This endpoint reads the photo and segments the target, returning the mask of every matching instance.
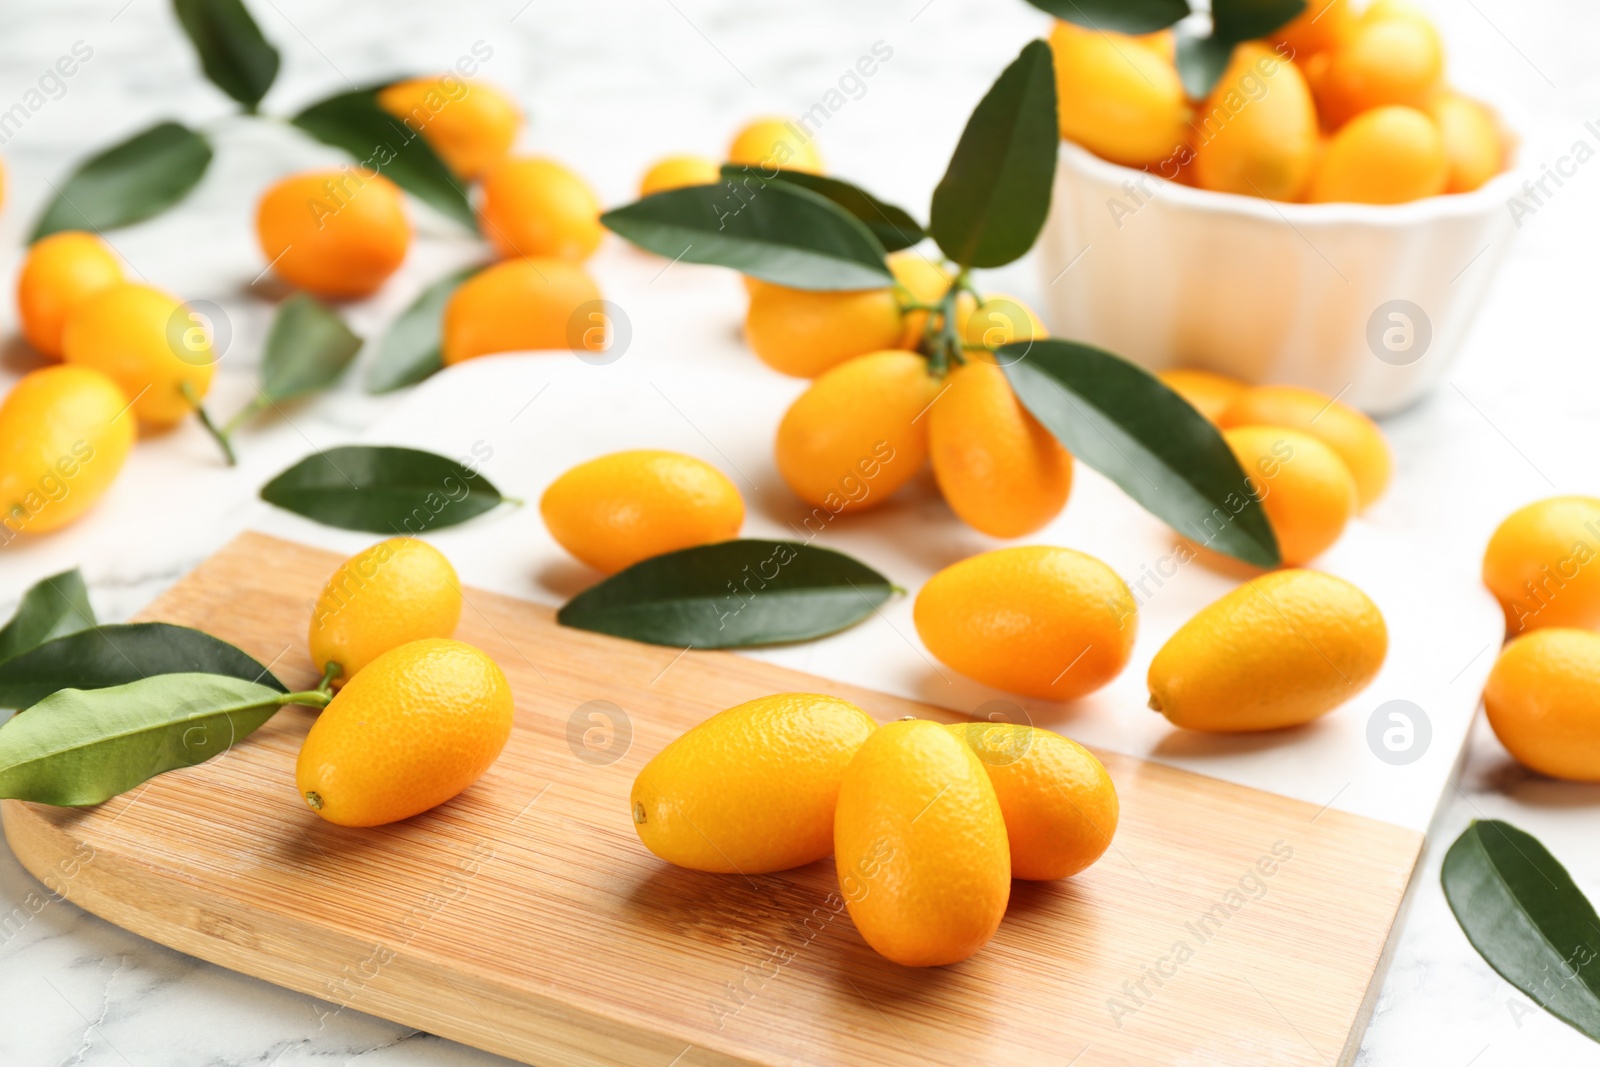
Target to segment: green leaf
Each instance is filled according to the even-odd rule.
[[[1190,14],[1188,0],[1028,0],[1036,7],[1058,18],[1090,29],[1135,34],[1151,33],[1172,25]]]
[[[1562,865],[1535,838],[1501,820],[1474,821],[1451,846],[1442,863],[1441,882],[1450,907],[1471,944],[1497,973],[1549,1012],[1595,1041],[1600,1041],[1600,923],[1596,911]]]
[[[945,174],[933,194],[929,230],[948,258],[966,267],[998,267],[1018,259],[1032,247],[1048,215],[1059,145],[1054,68],[1050,46],[1038,40],[1029,43],[984,96],[968,121]]]
[[[893,284],[882,244],[861,221],[825,197],[787,182],[772,182],[757,190],[746,190],[726,184],[685,187],[661,192],[601,215],[602,223],[629,241],[669,259],[729,267],[760,279],[793,288],[816,290],[847,290],[884,287]]]
[[[995,351],[1023,405],[1076,456],[1113,481],[1143,507],[1187,537],[1217,551],[1265,568],[1281,563],[1276,539],[1261,505],[1250,490],[1246,475],[1216,427],[1152,374],[1122,358],[1090,346],[1058,340],[1043,340],[1005,345]]]
[[[265,685],[207,673],[166,674],[97,690],[64,689],[50,695],[0,728],[0,797],[61,806],[84,806],[102,803],[166,771],[195,765],[221,754],[265,723],[286,701],[284,693]]]
[[[854,184],[838,179],[801,171],[726,163],[721,169],[724,179],[753,193],[772,181],[784,181],[812,191],[830,200],[861,221],[874,235],[889,253],[913,246],[926,237],[923,229],[907,211],[878,199]]]
[[[841,630],[872,614],[894,591],[888,579],[846,555],[797,542],[735,540],[672,552],[639,562],[577,595],[559,610],[557,620],[563,625],[655,644],[704,649],[755,646],[812,639]]]
[[[240,0],[173,0],[175,14],[196,49],[206,77],[249,112],[255,112],[260,101],[274,82],[280,63],[279,53],[263,36],[258,26]]]
[[[96,621],[80,570],[74,569],[43,579],[25,592],[13,617],[0,631],[0,664],[49,640],[93,627]]]
[[[1267,36],[1285,25],[1304,12],[1307,6],[1305,0],[1212,0],[1213,36],[1234,44]]]
[[[362,172],[377,171],[427,204],[476,232],[478,222],[466,191],[428,143],[400,119],[381,109],[376,96],[382,85],[338,94],[311,105],[289,121],[316,139],[353,155]]]
[[[212,149],[202,134],[171,121],[157,124],[86,160],[60,187],[33,230],[30,242],[63,230],[103,231],[127,225],[155,216],[181,201],[200,181],[212,159]]]
[[[340,316],[308,294],[300,293],[289,298],[279,307],[265,344],[261,367],[261,392],[270,401],[290,400],[320,391],[335,383],[362,345],[362,340],[351,331]]]
[[[1186,93],[1193,99],[1202,100],[1208,96],[1224,72],[1231,58],[1235,46],[1234,42],[1215,36],[1201,36],[1181,31],[1177,36],[1175,58],[1176,66]]]
[[[345,446],[310,455],[269,481],[259,492],[263,500],[327,526],[385,534],[413,534],[457,524],[495,508],[505,498],[484,476],[447,457],[409,448],[385,446]]]
[[[166,623],[152,622],[98,626],[51,639],[0,664],[0,707],[29,708],[53,692],[66,688],[99,689],[162,674],[199,672],[230,676],[284,691],[284,686],[266,667],[236,647],[199,630]]]
[[[428,286],[407,309],[399,315],[379,344],[377,354],[366,369],[365,388],[369,393],[380,394],[419,382],[442,369],[442,321],[444,308],[455,291],[463,282],[483,269],[483,264],[475,264],[452,272]]]

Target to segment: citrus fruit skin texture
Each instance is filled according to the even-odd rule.
[[[296,783],[303,800],[325,820],[342,826],[371,827],[406,819],[449,801],[477,781],[499,756],[511,734],[514,710],[510,687],[501,670],[487,654],[470,645],[449,639],[431,638],[400,645],[374,660],[338,692],[313,725],[297,758]]]
[[[1170,638],[1152,659],[1147,678],[1152,706],[1178,727],[1211,732],[1244,732],[1276,729],[1306,723],[1335,709],[1366,687],[1384,663],[1388,642],[1387,628],[1378,607],[1353,584],[1322,572],[1290,569],[1251,579],[1201,610]]]
[[[775,451],[778,470],[791,489],[804,501],[835,514],[865,510],[882,503],[920,470],[928,455],[927,419],[924,414],[940,390],[940,383],[928,373],[926,360],[913,353],[892,350],[856,357],[824,373],[788,408],[777,430]]]
[[[1281,201],[1299,200],[1310,180],[1318,147],[1319,127],[1311,92],[1299,68],[1263,44],[1251,42],[1237,46],[1225,72],[1194,119],[1195,135],[1194,175],[1202,188]]]
[[[1481,187],[1501,170],[1503,163],[1503,148],[1495,117],[1485,106],[1458,94],[1448,92],[1439,94],[1429,105],[1428,112],[1440,129],[1447,160],[1448,170],[1445,193],[1469,192]]]
[[[508,153],[524,120],[520,110],[512,99],[486,83],[451,76],[408,79],[389,86],[378,92],[378,105],[418,132],[456,175],[469,181],[477,178]]]
[[[68,319],[62,338],[63,359],[66,363],[95,369],[115,380],[140,422],[155,429],[169,427],[191,413],[210,388],[215,362],[208,330],[174,297],[147,286],[123,282],[106,287],[84,300]]]
[[[441,353],[444,364],[448,366],[481,356],[510,351],[579,348],[601,352],[606,342],[593,323],[582,320],[581,309],[592,304],[597,307],[602,293],[582,266],[560,259],[512,259],[484,269],[461,284],[449,298],[442,319]]]
[[[1438,34],[1425,19],[1382,17],[1382,8],[1377,19],[1367,12],[1344,44],[1331,53],[1325,77],[1319,83],[1318,110],[1331,128],[1337,128],[1366,111],[1392,105],[1423,108],[1440,84],[1444,68],[1444,53]]]
[[[1073,876],[1091,865],[1109,848],[1119,820],[1119,803],[1112,780],[1098,759],[1079,744],[1046,729],[1000,722],[968,722],[946,726],[980,759],[995,791],[1007,829],[1012,877],[1030,880],[1053,880]]]
[[[1314,390],[1288,385],[1271,385],[1251,388],[1241,392],[1227,408],[1218,421],[1222,427],[1229,429],[1245,426],[1276,426],[1292,428],[1316,438],[1336,452],[1350,470],[1355,482],[1358,509],[1363,509],[1379,498],[1388,486],[1392,473],[1392,459],[1388,445],[1381,431],[1369,417],[1353,408]]]
[[[1216,424],[1231,404],[1250,387],[1243,382],[1224,375],[1198,369],[1176,368],[1159,372],[1156,377],[1178,394],[1208,420]]]
[[[311,172],[287,177],[270,187],[257,205],[256,228],[260,250],[273,271],[288,284],[320,296],[336,299],[362,298],[376,292],[404,260],[413,234],[399,188],[379,174],[367,175],[349,167],[337,170]]]
[[[812,379],[846,361],[870,352],[900,347],[907,329],[895,292],[889,288],[848,291],[806,291],[764,282],[751,291],[745,326],[746,341],[759,360],[783,374]]]
[[[641,198],[672,189],[695,185],[716,184],[721,182],[720,168],[715,161],[705,157],[685,154],[666,157],[653,164],[646,172],[641,181],[639,192]]]
[[[941,493],[954,512],[973,528],[996,537],[1018,537],[1035,531],[1053,519],[1064,507],[1072,485],[1073,457],[1019,402],[1000,366],[973,360],[948,374],[947,387],[927,413],[930,457]]]
[[[1513,512],[1496,528],[1487,545],[1482,564],[1482,579],[1503,607],[1510,636],[1547,627],[1600,629],[1600,498],[1573,495],[1549,498],[1531,503]]]
[[[753,121],[736,134],[728,149],[728,162],[769,169],[778,168],[820,174],[825,170],[813,139],[795,124],[780,118],[766,118]]]
[[[744,519],[744,503],[736,486],[722,472],[695,457],[661,450],[635,450],[609,454],[577,465],[558,477],[545,491],[540,502],[541,516],[554,539],[577,558],[608,575],[659,554],[735,538]]]
[[[333,662],[342,668],[333,683],[341,686],[379,656],[401,645],[426,638],[448,638],[454,634],[462,610],[462,593],[457,575],[446,556],[424,541],[398,536],[368,547],[340,565],[323,589],[314,605],[308,641],[313,664],[320,672]]]
[[[841,892],[858,932],[875,951],[903,966],[938,966],[966,960],[991,938],[1003,916],[1010,892],[1011,870],[1006,827],[996,793],[982,764],[969,748],[943,726],[923,719],[886,724],[867,738],[843,772],[834,821],[834,851]]]
[[[1346,124],[1329,140],[1306,195],[1309,202],[1347,202],[1393,204],[1436,195],[1444,191],[1450,170],[1440,130],[1424,112],[1405,106],[1386,106],[1363,112]]]
[[[135,420],[119,385],[99,371],[77,366],[52,366],[25,374],[0,401],[0,544],[17,532],[44,533],[69,524],[91,507],[110,487],[128,455],[136,435]]]
[[[1084,29],[1067,22],[1057,22],[1048,39],[1054,56],[1061,135],[1112,162],[1135,167],[1157,164],[1176,154],[1188,142],[1190,109],[1173,61],[1125,34]]]
[[[601,205],[595,193],[580,176],[556,160],[540,157],[507,157],[491,167],[482,177],[481,230],[502,257],[548,257],[580,262],[594,254],[605,232],[599,220]]]
[[[1483,695],[1487,718],[1497,737],[1518,761],[1530,769],[1554,778],[1590,782],[1600,781],[1600,635],[1583,629],[1547,628],[1516,638],[1504,649],[1491,672]]]
[[[1222,431],[1224,439],[1234,453],[1261,503],[1276,537],[1283,565],[1299,566],[1317,557],[1338,540],[1357,507],[1356,481],[1339,455],[1318,439],[1300,431],[1278,426],[1246,426]],[[1201,544],[1198,550],[1201,561],[1230,573],[1253,573]]]
[[[58,359],[62,353],[62,334],[67,317],[88,297],[123,280],[120,263],[103,242],[92,234],[78,231],[63,231],[48,236],[35,243],[28,251],[18,278],[17,303],[22,331],[28,342],[43,355]]]
[[[917,595],[913,614],[917,631],[932,655],[956,671],[990,686],[1044,700],[1067,701],[1101,688],[1123,669],[1131,653],[1137,626],[1137,606],[1127,586],[1107,565],[1095,558],[1064,547],[1029,546],[994,550],[956,563],[932,576]]]
[[[648,762],[635,781],[630,796],[632,820],[642,842],[658,857],[680,867],[716,873],[760,874],[789,869],[827,857],[833,848],[835,806],[845,768],[877,725],[864,711],[845,701],[819,694],[785,693],[759,698],[720,712],[677,738]]]

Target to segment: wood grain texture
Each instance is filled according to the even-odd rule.
[[[16,856],[55,893],[155,941],[321,999],[320,1011],[362,1010],[543,1067],[761,1065],[1186,1064],[1326,1065],[1353,1059],[1383,952],[1421,846],[1417,833],[1142,761],[1101,752],[1122,798],[1122,824],[1110,852],[1092,869],[1064,883],[1018,883],[997,937],[970,961],[943,969],[906,970],[877,957],[858,936],[837,897],[832,861],[756,878],[699,874],[661,864],[640,845],[629,822],[628,787],[647,759],[683,730],[724,707],[780,690],[828,691],[856,702],[882,721],[910,714],[954,722],[956,714],[723,653],[682,653],[559,628],[548,608],[471,589],[458,636],[485,649],[503,666],[517,698],[517,729],[501,761],[472,789],[444,807],[399,825],[358,831],[324,824],[297,799],[292,765],[313,713],[292,708],[214,762],[167,775],[95,809],[69,810],[5,802],[4,827]],[[196,626],[242,646],[296,686],[316,683],[304,644],[311,602],[339,559],[304,546],[246,533],[159,599],[143,616]],[[627,717],[584,741],[589,701],[610,701]]]

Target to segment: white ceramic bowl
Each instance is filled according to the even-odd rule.
[[[1505,202],[1521,178],[1507,171],[1472,193],[1434,197],[1399,205],[1288,204],[1197,189],[1104,161],[1074,144],[1063,142],[1050,218],[1038,244],[1047,326],[1057,335],[1097,345],[1156,370],[1192,365],[1256,382],[1283,382],[1316,388],[1374,414],[1391,413],[1412,403],[1442,378],[1459,350],[1516,229]]]

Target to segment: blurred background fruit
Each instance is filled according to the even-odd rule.
[[[120,262],[102,240],[91,234],[79,231],[62,231],[39,240],[28,249],[18,278],[17,301],[20,324],[25,338],[40,354],[59,359],[62,352],[62,335],[66,319],[86,298],[123,279]]]
[[[797,377],[813,378],[853,357],[902,346],[908,328],[893,288],[850,291],[817,291],[793,289],[764,282],[751,291],[745,323],[745,339],[754,354],[774,370]]]
[[[1181,396],[1202,415],[1214,423],[1218,422],[1228,408],[1249,386],[1235,378],[1204,370],[1189,368],[1177,368],[1160,371],[1157,377]]]
[[[170,427],[194,411],[209,389],[216,366],[209,327],[176,298],[146,285],[117,281],[83,300],[69,316],[61,339],[64,362],[98,370],[117,382],[140,423],[155,429]]]
[[[1113,162],[1133,167],[1155,166],[1176,155],[1189,140],[1190,106],[1171,58],[1127,35],[1088,29],[1058,21],[1048,40],[1054,53],[1058,96],[1058,115],[1062,136]]]
[[[722,179],[718,164],[710,158],[689,154],[664,157],[649,168],[641,179],[639,192],[640,198],[664,191],[687,186],[719,183]]]
[[[15,383],[0,401],[0,524],[8,541],[13,533],[43,533],[60,528],[78,518],[106,492],[121,469],[136,437],[135,420],[122,389],[106,374],[84,366],[53,366],[31,372]]]
[[[1307,199],[1312,203],[1345,202],[1396,204],[1444,193],[1450,171],[1440,128],[1423,112],[1408,106],[1393,105],[1363,111],[1330,138],[1307,192]]]
[[[338,169],[298,174],[278,181],[263,195],[257,209],[256,228],[260,249],[271,269],[288,284],[330,299],[352,299],[371,295],[396,271],[405,257],[413,234],[399,188],[379,174],[364,175],[351,166]]]
[[[764,118],[753,121],[737,132],[728,149],[728,162],[771,170],[777,168],[821,174],[825,170],[813,139],[797,123],[781,118]]]
[[[1194,116],[1195,145],[1194,175],[1201,188],[1284,201],[1298,201],[1309,182],[1318,149],[1318,121],[1311,93],[1299,68],[1262,43],[1249,42],[1238,46],[1211,95]]]
[[[502,257],[559,258],[581,263],[598,249],[604,230],[599,221],[601,206],[598,197],[582,177],[558,161],[542,157],[509,157],[492,166],[483,176],[479,213],[483,235]]]
[[[447,366],[484,355],[510,351],[564,349],[588,345],[598,352],[605,344],[594,340],[586,322],[578,324],[574,346],[574,325],[581,308],[601,301],[600,289],[582,267],[570,261],[546,258],[515,258],[488,267],[461,284],[448,299],[442,318],[441,358]]]
[[[1600,498],[1570,494],[1539,500],[1518,509],[1505,518],[1491,535],[1482,560],[1482,579],[1506,612],[1507,634],[1514,635],[1541,628],[1556,627],[1600,629]]]
[[[1315,437],[1338,454],[1352,474],[1356,486],[1358,510],[1366,508],[1384,493],[1392,474],[1390,448],[1379,427],[1366,415],[1318,391],[1287,385],[1266,385],[1241,390],[1215,420],[1225,430],[1245,426],[1276,426],[1294,429]]]
[[[514,143],[524,119],[514,100],[487,83],[450,76],[415,78],[395,83],[378,92],[378,104],[419,133],[458,177],[473,181],[506,155]]]

